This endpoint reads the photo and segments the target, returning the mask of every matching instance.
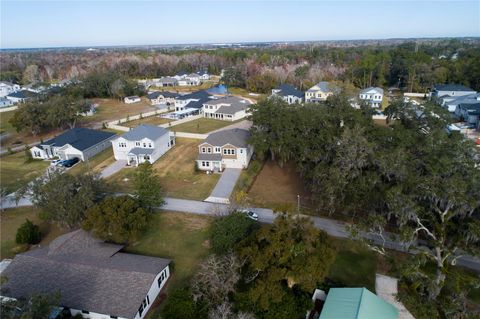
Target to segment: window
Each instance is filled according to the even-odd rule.
[[[150,156],[148,155],[144,155],[144,160],[150,161],[148,160],[150,160]]]
[[[221,152],[221,148],[219,147],[215,147],[215,151],[216,153],[220,153]]]
[[[242,150],[241,148],[240,153],[243,154],[243,149]]]
[[[147,298],[147,304],[150,304],[149,296],[147,294],[146,300]]]
[[[118,317],[116,316],[110,316],[111,319],[118,319]]]
[[[119,148],[120,146],[122,148],[127,146],[125,142],[120,142],[119,144]]]
[[[143,146],[145,149],[146,147],[146,143],[144,141]]]
[[[150,142],[148,145],[149,148],[152,148],[152,144]]]
[[[209,148],[207,148],[207,152],[210,153],[212,152],[212,150],[209,146]]]
[[[136,146],[140,146],[142,144],[140,142],[136,142]]]
[[[89,314],[89,311],[84,310],[80,311],[84,314]]]
[[[143,305],[142,303],[138,311],[140,317],[141,317],[144,309],[143,306]]]

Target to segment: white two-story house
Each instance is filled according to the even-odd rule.
[[[169,150],[175,145],[175,137],[171,132],[163,128],[153,125],[141,124],[123,135],[118,137],[112,141],[113,150],[115,159],[118,160],[126,161],[128,166],[136,166],[147,161],[153,163]]]
[[[380,108],[382,104],[383,96],[383,89],[378,87],[370,87],[360,91],[359,95],[359,99],[373,108]]]
[[[243,169],[247,168],[253,153],[253,147],[247,143],[250,136],[249,131],[243,129],[235,128],[237,129],[225,130],[210,134],[203,143],[199,144],[199,154],[196,161],[198,169],[206,171],[222,171],[226,168],[238,168]]]
[[[305,94],[294,87],[288,84],[283,84],[272,90],[272,95],[270,96],[277,96],[281,98],[286,102],[289,104],[299,104],[303,102],[304,95]]]
[[[20,90],[20,85],[5,81],[0,81],[0,97],[5,97],[10,94],[14,93]]]
[[[205,118],[215,119],[229,121],[235,121],[243,118],[248,115],[248,110],[251,104],[252,103],[248,100],[233,96],[228,96],[216,99],[213,99],[203,103],[203,107],[202,112]]]

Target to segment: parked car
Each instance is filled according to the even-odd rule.
[[[51,166],[55,166],[59,165],[64,161],[60,159],[56,159],[58,160],[52,160],[50,164]]]
[[[67,168],[71,167],[80,161],[79,160],[76,156],[75,158],[69,159],[62,162],[61,164],[63,167],[67,167]]]
[[[245,210],[240,210],[239,212],[243,213],[249,218],[253,220],[258,221],[258,215],[254,212],[249,210],[243,209]]]

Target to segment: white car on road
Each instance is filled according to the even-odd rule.
[[[243,213],[249,218],[253,220],[258,221],[258,216],[255,212],[245,209],[241,209],[243,210],[239,210],[239,212]]]

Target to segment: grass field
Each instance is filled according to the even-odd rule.
[[[202,118],[194,120],[174,126],[172,126],[170,130],[177,132],[185,132],[192,133],[205,134],[218,129],[237,123],[243,120],[233,121],[234,122],[229,121],[215,120],[213,119]]]
[[[0,134],[5,132],[6,133],[14,133],[15,131],[14,127],[9,123],[9,121],[13,116],[15,112],[16,111],[10,111],[8,112],[4,112],[0,113]]]
[[[113,150],[111,147],[99,153],[90,159],[86,162],[80,162],[67,171],[72,174],[82,174],[90,171],[92,172],[99,173],[100,171],[114,162],[116,161],[113,155]]]
[[[165,192],[165,196],[175,197],[188,199],[203,200],[210,194],[217,182],[220,176],[219,174],[208,175],[203,172],[195,172],[195,160],[198,154],[199,140],[178,138],[174,147],[153,164],[159,176],[161,184]],[[134,173],[134,168],[126,168],[109,178],[108,182],[113,186],[115,191],[128,191],[132,190],[132,177]]]
[[[266,94],[250,95],[248,94],[251,93],[247,90],[242,88],[234,87],[229,87],[228,90],[230,94],[244,97],[245,98],[253,100],[255,102],[259,101],[262,99],[266,98],[267,96]]]
[[[131,104],[126,104],[118,100],[114,99],[93,99],[92,102],[94,103],[98,103],[97,111],[94,115],[89,117],[85,117],[81,119],[81,123],[85,125],[90,125],[88,124],[107,122],[120,119],[129,116],[136,115],[143,112],[143,113],[153,111],[156,109],[152,106],[151,106],[146,98],[142,98],[142,102]]]
[[[285,205],[297,205],[297,195],[300,195],[300,203],[302,207],[311,205],[309,201],[311,195],[305,188],[302,180],[296,171],[294,163],[286,163],[283,168],[273,161],[267,161],[260,172],[256,177],[247,195],[247,200],[250,204],[262,207],[268,207],[273,208]]]
[[[16,253],[24,251],[29,247],[22,245],[17,245],[15,241],[16,232],[19,226],[24,223],[27,218],[37,225],[39,225],[42,233],[42,240],[39,244],[43,246],[50,242],[58,236],[67,232],[67,230],[61,229],[58,227],[42,221],[38,216],[38,210],[31,207],[23,207],[19,208],[9,209],[0,214],[0,228],[1,232],[0,237],[1,242],[0,259],[8,258],[12,258]]]
[[[129,127],[135,127],[141,124],[159,125],[168,123],[172,121],[171,119],[162,118],[159,116],[149,116],[151,117],[147,117],[140,119],[131,121],[123,123],[121,125]]]
[[[33,160],[27,163],[26,162],[25,153],[22,151],[17,153],[5,155],[0,158],[0,182],[1,186],[6,188],[9,193],[17,190],[17,189],[43,174],[49,165],[49,161],[37,160]]]
[[[200,90],[208,89],[216,84],[218,81],[207,80],[200,85],[194,86],[185,86],[165,87],[158,87],[152,86],[148,89],[155,91],[155,90],[159,91],[163,91],[180,92],[192,92]]]

